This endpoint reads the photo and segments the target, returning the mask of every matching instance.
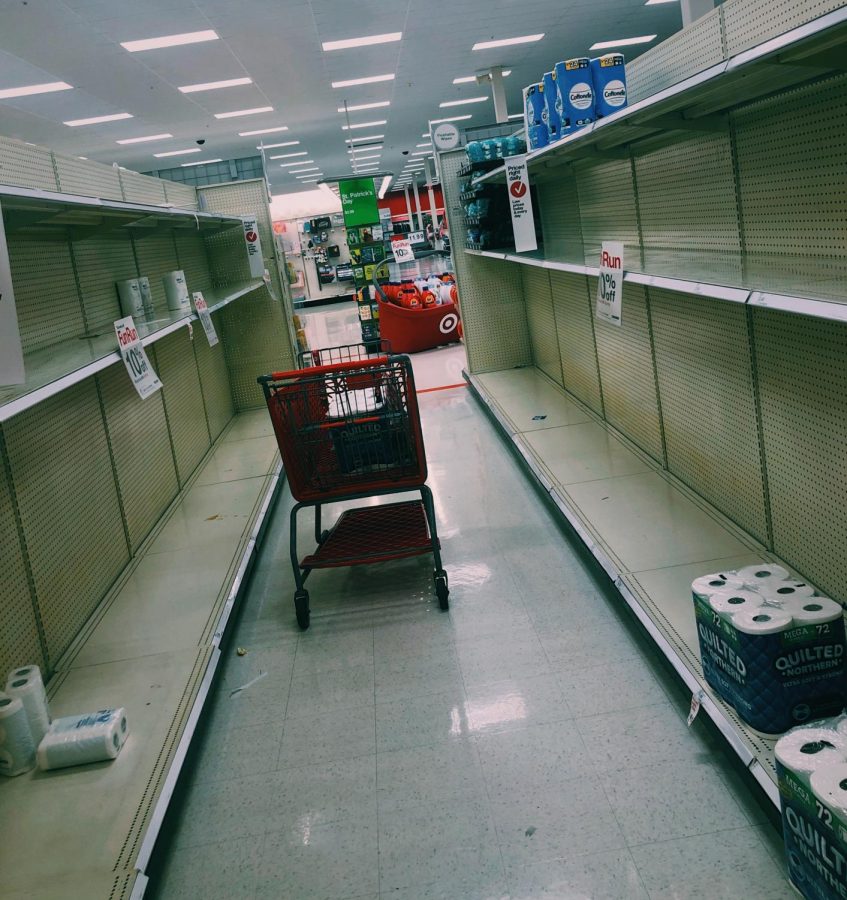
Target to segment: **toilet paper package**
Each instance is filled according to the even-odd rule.
[[[121,312],[123,316],[131,316],[135,318],[141,318],[144,314],[144,310],[140,286],[138,279],[128,279],[116,282]]]
[[[745,586],[742,580],[732,573],[728,572],[722,572],[698,577],[692,583],[692,597],[707,600],[714,594],[726,590],[743,590]]]
[[[591,59],[591,71],[595,95],[595,113],[597,118],[608,116],[627,106],[627,94],[625,64],[625,57],[617,52],[600,57]]]
[[[9,777],[16,776],[32,769],[35,765],[36,749],[26,712],[20,699],[11,697],[0,691],[0,774]]]
[[[784,567],[770,563],[761,563],[748,566],[741,569],[736,573],[737,577],[742,580],[747,587],[756,590],[768,590],[778,586],[783,582],[789,580],[791,574]]]
[[[543,91],[543,83],[535,83],[524,88],[524,98],[525,118],[527,130],[533,126],[546,125],[546,114],[545,101]]]
[[[184,273],[182,270],[176,270],[166,274],[163,278],[163,283],[167,300],[168,308],[173,312],[183,313],[187,315],[191,313],[189,295]]]
[[[48,770],[114,759],[121,750],[128,734],[126,714],[123,708],[101,710],[88,714],[54,719],[48,732],[38,746],[37,757],[39,768]]]
[[[8,675],[5,692],[8,696],[20,699],[27,717],[34,742],[36,747],[50,726],[50,715],[46,692],[39,667],[35,665],[31,665],[12,670]]]
[[[139,286],[144,316],[149,320],[155,319],[155,310],[153,296],[148,276],[142,276],[137,279]]]
[[[530,150],[535,150],[549,145],[549,134],[546,124],[530,126],[528,130],[528,146]]]
[[[847,900],[847,731],[845,727],[847,717],[842,716],[791,730],[777,742],[775,750],[782,816],[784,840],[790,881],[806,900]]]
[[[549,138],[551,142],[559,139],[562,135],[562,128],[561,117],[559,107],[559,97],[553,72],[548,72],[544,74],[542,83]]]
[[[563,128],[572,130],[592,123],[595,118],[595,92],[590,60],[584,56],[557,63],[554,71],[559,100]]]

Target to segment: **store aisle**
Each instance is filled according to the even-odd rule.
[[[159,883],[158,898],[297,900],[533,900],[537,898],[624,900],[779,900],[793,896],[782,876],[779,837],[704,722],[686,728],[687,697],[657,664],[653,653],[581,556],[567,543],[466,389],[422,394],[421,407],[453,608],[446,614],[436,609],[427,557],[363,568],[319,571],[311,576],[312,627],[299,634],[294,619],[287,535],[288,495],[275,512],[214,697],[200,752],[187,773],[189,781]]]

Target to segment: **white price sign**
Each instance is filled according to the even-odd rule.
[[[414,253],[411,246],[411,241],[406,238],[393,240],[391,246],[396,263],[404,263],[412,261],[415,259]]]
[[[515,242],[516,252],[537,250],[533,211],[527,164],[525,155],[517,155],[504,159],[506,171],[508,195]]]
[[[25,383],[25,372],[22,348],[16,313],[16,308],[6,241],[2,218],[2,209],[0,209],[0,385],[17,384]]]
[[[265,271],[259,234],[257,217],[242,217],[244,235],[250,269],[251,276],[255,278],[263,277]]]
[[[218,344],[218,337],[206,302],[203,296],[202,292],[193,292],[193,298],[196,311],[205,333],[210,347],[212,347]]]
[[[161,388],[162,384],[149,362],[131,316],[116,320],[114,324],[120,352],[129,376],[141,399],[145,399]]]
[[[595,312],[597,318],[618,326],[622,325],[623,263],[624,246],[622,242],[607,242],[602,242],[601,261]]]

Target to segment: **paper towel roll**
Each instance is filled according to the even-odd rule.
[[[731,618],[733,615],[749,609],[754,610],[762,606],[763,599],[760,594],[748,590],[738,589],[720,591],[712,595],[708,600],[711,608],[725,618]]]
[[[20,699],[11,697],[0,692],[0,775],[12,777],[30,770],[35,766],[36,748],[32,735],[26,711]]]
[[[727,590],[741,590],[745,587],[743,581],[732,573],[715,573],[709,575],[701,576],[693,581],[691,587],[693,595],[703,600],[708,600],[713,594]]]
[[[785,611],[790,614],[797,625],[814,625],[827,623],[835,621],[843,616],[844,611],[840,604],[830,598],[822,597],[807,597],[805,598],[796,598],[788,602],[785,606]]]
[[[188,290],[183,270],[176,270],[166,274],[162,279],[166,295],[168,307],[172,312],[182,312],[186,314],[190,314],[191,310]]]
[[[760,607],[742,610],[744,611],[732,615],[732,623],[736,630],[752,635],[769,635],[778,633],[790,627],[793,622],[792,616],[787,612],[779,610],[766,610]]]
[[[826,806],[847,824],[847,762],[818,768],[811,774],[810,783],[813,792],[818,801]]]
[[[121,312],[124,316],[140,317],[144,315],[144,311],[140,287],[138,279],[128,279],[116,282],[119,297]]]
[[[815,771],[833,767],[847,762],[847,736],[838,733],[835,729],[818,727],[797,728],[787,733],[776,742],[775,755],[780,764],[799,775],[809,777]]]
[[[155,318],[155,309],[153,297],[148,276],[140,276],[138,280],[144,314],[147,319],[151,320]]]
[[[760,589],[764,586],[771,585],[775,582],[781,582],[790,578],[790,574],[787,569],[779,565],[771,563],[761,563],[744,567],[736,572],[737,576],[750,588]]]
[[[765,596],[769,598],[780,599],[786,599],[802,597],[810,597],[815,594],[815,590],[813,586],[804,582],[788,580],[780,583],[766,583],[760,587],[760,592]]]
[[[101,761],[116,758],[125,741],[128,733],[125,709],[119,708],[102,710],[86,715],[58,718],[54,720],[48,732],[38,746],[37,755],[39,768],[47,770]]]
[[[5,689],[6,694],[20,699],[25,709],[33,739],[36,747],[50,726],[50,716],[47,698],[39,667],[33,665],[19,668],[10,672]]]

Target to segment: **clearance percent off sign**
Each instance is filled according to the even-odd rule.
[[[623,283],[623,260],[624,246],[622,242],[607,242],[602,242],[601,257],[595,312],[596,317],[601,320],[617,326],[621,326]]]

